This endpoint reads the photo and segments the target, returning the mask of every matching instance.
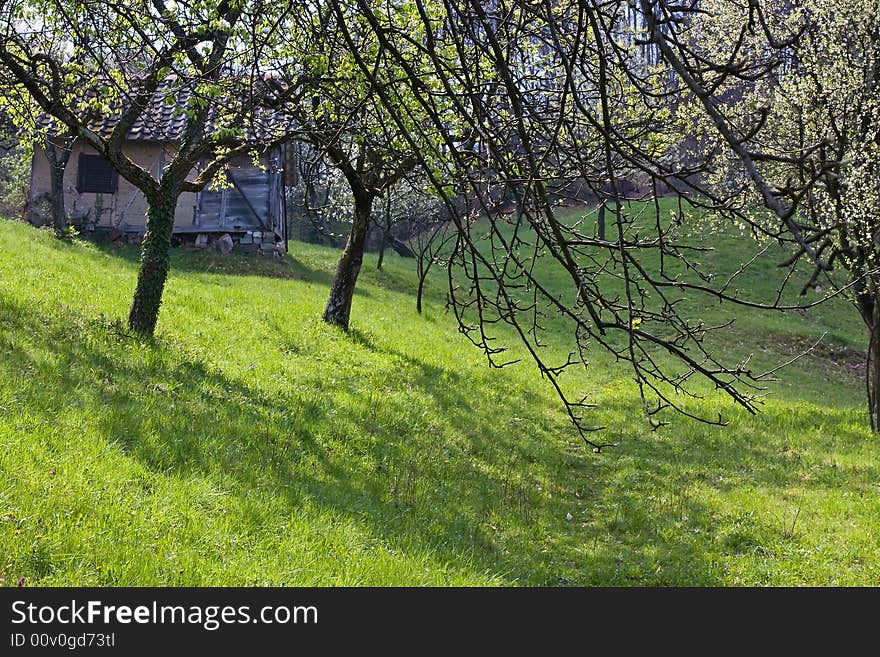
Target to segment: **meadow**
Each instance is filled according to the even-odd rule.
[[[414,263],[389,253],[380,272],[368,253],[355,298],[349,334],[320,321],[338,251],[292,241],[284,259],[175,251],[156,339],[144,342],[123,330],[138,268],[135,248],[113,249],[79,239],[64,242],[22,223],[0,220],[0,577],[6,586],[210,586],[214,585],[349,586],[874,586],[880,577],[880,440],[870,432],[863,399],[864,330],[854,310],[840,300],[807,312],[772,313],[693,300],[693,308],[709,321],[737,320],[714,340],[731,354],[768,367],[790,359],[824,336],[818,347],[778,373],[757,415],[750,415],[711,391],[694,405],[722,411],[729,424],[720,428],[677,416],[657,432],[645,420],[630,371],[599,353],[570,382],[589,393],[603,440],[618,444],[597,454],[576,434],[551,388],[528,361],[497,371],[463,338],[445,307],[445,277],[439,267],[429,281],[424,314],[416,314]],[[700,238],[714,249],[699,256],[719,271],[730,271],[754,248],[732,232],[717,231]],[[780,273],[770,256],[740,281],[754,292],[770,292]],[[514,337],[501,331],[499,337],[517,349]]]

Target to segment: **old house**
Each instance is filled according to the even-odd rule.
[[[285,249],[287,235],[284,196],[284,145],[265,150],[256,158],[245,156],[232,160],[220,178],[221,183],[198,193],[182,193],[177,206],[173,232],[179,242],[201,246],[221,239],[237,251],[273,253]],[[63,177],[64,204],[69,223],[84,231],[106,231],[139,239],[145,231],[146,200],[140,190],[118,174],[104,157],[78,139],[72,142]],[[185,119],[182,110],[186,100],[180,93],[175,101],[169,102],[166,94],[157,93],[146,110],[129,131],[124,149],[129,158],[158,176],[179,140],[185,125]],[[28,218],[32,223],[43,225],[52,222],[52,169],[46,148],[64,149],[64,139],[51,136],[51,142],[34,146],[28,198]],[[95,129],[110,132],[115,124],[115,117],[103,117]]]

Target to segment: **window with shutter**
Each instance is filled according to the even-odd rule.
[[[104,193],[111,194],[116,191],[117,175],[109,161],[99,154],[80,154],[78,162],[78,174],[77,191],[81,193]]]

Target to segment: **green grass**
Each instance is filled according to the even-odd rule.
[[[425,316],[415,314],[413,263],[388,254],[382,273],[368,255],[354,305],[351,334],[336,331],[319,321],[338,252],[296,243],[283,261],[176,252],[155,341],[139,343],[121,331],[136,277],[136,252],[112,251],[81,241],[66,244],[23,224],[1,221],[0,240],[0,576],[8,586],[23,577],[26,585],[872,585],[880,581],[880,442],[868,431],[858,364],[863,329],[845,303],[786,317],[704,305],[707,320],[737,315],[736,327],[720,338],[731,351],[754,352],[763,363],[784,361],[815,336],[828,333],[830,344],[782,372],[759,416],[748,415],[715,395],[694,403],[706,410],[723,409],[731,424],[723,429],[676,417],[668,428],[652,433],[642,416],[629,372],[597,354],[589,370],[570,381],[592,393],[595,419],[620,446],[595,454],[575,435],[551,389],[528,363],[492,371],[445,314],[442,271],[431,282]],[[713,236],[718,271],[733,266],[746,247],[729,235]],[[769,261],[750,284],[769,287],[777,273]],[[550,337],[564,350],[561,331]]]

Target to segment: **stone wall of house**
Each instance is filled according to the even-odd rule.
[[[272,231],[246,231],[242,233],[201,233],[178,236],[182,248],[189,251],[211,250],[226,255],[232,253],[246,255],[258,255],[270,257],[283,256],[286,252],[286,244]]]

